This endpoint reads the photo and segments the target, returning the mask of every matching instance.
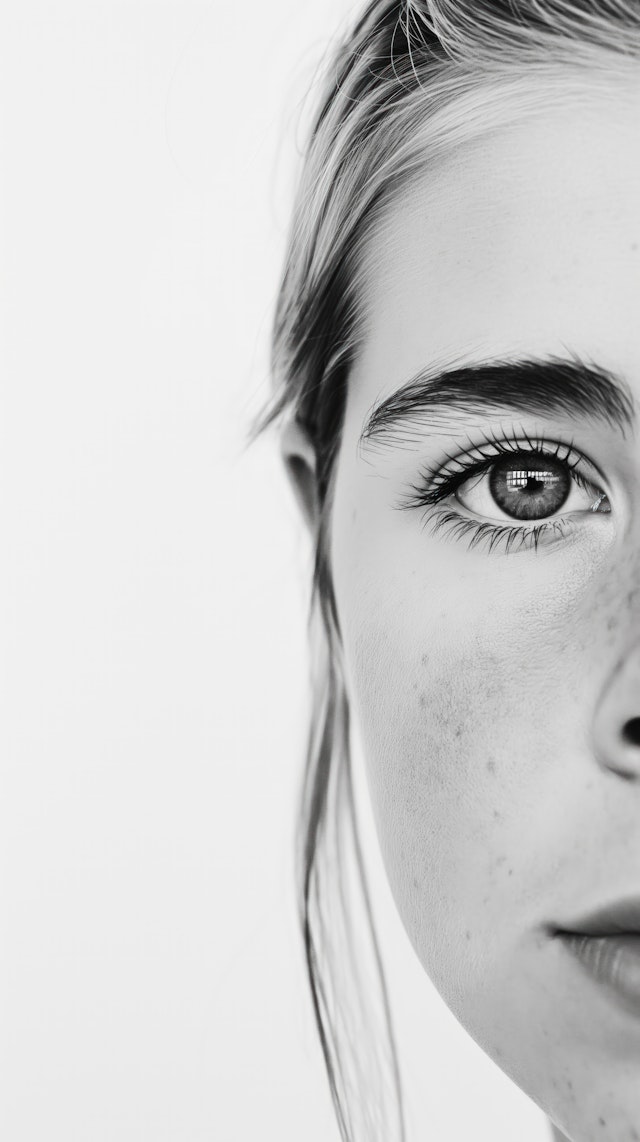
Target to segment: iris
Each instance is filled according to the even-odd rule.
[[[566,464],[549,456],[538,457],[521,454],[513,457],[504,457],[492,466],[489,476],[489,488],[495,501],[503,511],[514,519],[525,520],[540,519],[552,515],[559,510],[568,498],[571,487],[571,476]]]

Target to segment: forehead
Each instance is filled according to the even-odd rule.
[[[558,354],[571,349],[626,377],[636,393],[640,387],[640,71],[602,84],[600,99],[571,97],[563,107],[539,97],[535,114],[466,142],[424,172],[392,202],[371,238],[365,254],[363,281],[364,340],[351,377],[345,432],[361,424],[372,404],[390,393],[421,368],[484,360],[497,356]]]

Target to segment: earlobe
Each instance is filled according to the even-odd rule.
[[[291,420],[284,426],[281,437],[281,453],[295,495],[308,527],[315,534],[318,525],[319,511],[316,476],[316,452],[308,434],[302,425],[295,420]]]

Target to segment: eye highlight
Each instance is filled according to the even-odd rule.
[[[445,464],[434,470],[424,470],[400,507],[425,509],[425,523],[432,523],[432,534],[444,533],[453,538],[467,538],[469,549],[484,544],[490,552],[500,547],[507,552],[538,547],[541,542],[553,542],[568,534],[580,516],[611,513],[611,507],[607,494],[590,476],[600,475],[595,465],[570,445],[523,436],[513,439],[492,437],[462,454],[448,457]]]

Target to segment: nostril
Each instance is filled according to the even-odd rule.
[[[622,733],[623,738],[626,743],[635,746],[640,746],[640,717],[635,717],[628,720],[624,725]]]

